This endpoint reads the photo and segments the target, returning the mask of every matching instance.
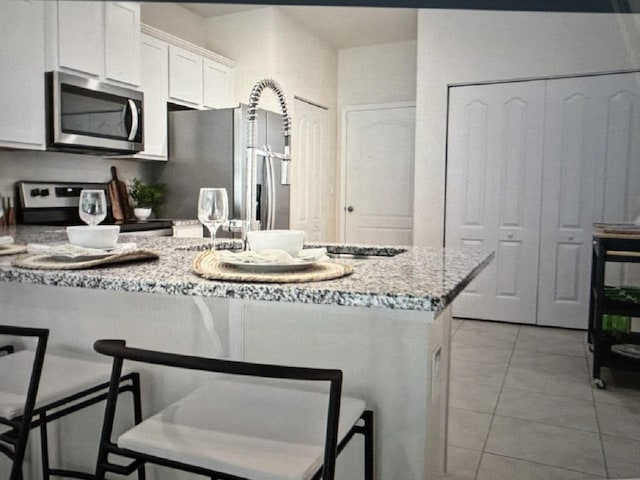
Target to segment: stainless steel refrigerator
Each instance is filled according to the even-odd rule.
[[[229,218],[246,219],[245,181],[246,177],[247,105],[242,105],[236,108],[208,110],[173,111],[168,114],[168,138],[169,160],[160,168],[159,181],[168,184],[168,193],[162,209],[162,217],[176,219],[197,219],[197,204],[199,189],[203,187],[225,187],[229,196]],[[272,159],[272,171],[265,167],[265,157],[259,155],[257,164],[258,174],[257,202],[259,206],[258,215],[262,229],[267,228],[266,221],[270,198],[275,199],[274,221],[272,228],[289,229],[290,186],[280,184],[280,160]],[[259,110],[257,121],[258,148],[268,147],[274,152],[283,152],[284,142],[281,115],[269,111]],[[273,196],[269,195],[269,178],[273,179]],[[231,236],[221,229],[218,233],[220,237]]]

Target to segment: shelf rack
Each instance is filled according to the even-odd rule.
[[[603,316],[608,315],[617,315],[629,317],[640,317],[640,303],[629,294],[639,290],[637,287],[610,287],[605,284],[606,265],[610,262],[621,263],[640,263],[640,226],[626,224],[622,225],[594,224],[591,276],[591,289],[589,311],[589,324],[588,337],[593,354],[593,371],[592,375],[595,385],[599,388],[606,388],[606,384],[601,378],[601,366],[630,370],[640,370],[640,359],[613,352],[610,347],[621,344],[640,344],[640,333],[631,332],[623,334],[603,329]]]

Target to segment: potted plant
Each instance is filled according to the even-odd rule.
[[[166,184],[162,183],[145,183],[138,178],[134,178],[129,188],[129,193],[132,199],[135,203],[134,214],[137,218],[143,220],[149,217],[152,211],[156,211],[163,201],[166,193]]]

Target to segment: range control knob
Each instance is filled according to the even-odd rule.
[[[30,194],[33,198],[34,197],[40,196],[41,192],[39,188],[34,188],[30,190]]]
[[[41,196],[45,197],[50,195],[50,192],[48,188],[43,188],[45,189],[41,189],[40,194]]]

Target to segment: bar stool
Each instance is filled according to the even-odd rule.
[[[36,339],[35,351],[27,350],[14,351],[13,345],[4,345],[2,349],[6,354],[0,356],[0,451],[12,459],[10,480],[22,480],[22,468],[30,429],[39,427],[43,479],[47,480],[52,476],[86,479],[93,479],[93,473],[51,468],[49,464],[47,427],[49,423],[106,399],[111,373],[110,365],[101,363],[45,353],[49,334],[47,329],[0,325],[0,335]],[[137,423],[141,419],[139,375],[133,372],[118,378],[116,393],[132,392],[134,403],[134,416]],[[139,473],[139,478],[144,479],[144,473]]]
[[[175,354],[127,347],[123,340],[99,340],[93,345],[97,352],[113,357],[113,369],[96,471],[96,480],[104,480],[106,472],[127,474],[146,462],[207,476],[215,480],[230,479],[281,480],[334,479],[336,457],[356,433],[364,435],[364,467],[366,480],[373,480],[373,411],[365,409],[365,401],[341,396],[342,372],[338,370],[258,364]],[[211,381],[138,424],[112,441],[112,428],[117,396],[117,382],[125,360],[215,373],[211,374]],[[295,381],[325,382],[329,387],[328,394],[293,388]],[[132,459],[127,467],[108,462],[109,453]],[[274,385],[258,379],[287,379],[287,386]]]

